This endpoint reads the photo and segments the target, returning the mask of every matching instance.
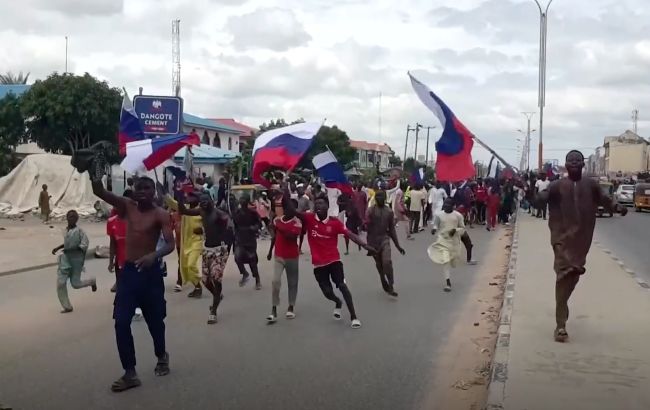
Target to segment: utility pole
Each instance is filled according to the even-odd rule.
[[[68,36],[65,36],[65,72],[63,73],[67,73],[68,71]]]
[[[422,125],[418,123],[416,123],[415,132],[416,132],[415,145],[414,159],[417,164],[417,159],[418,143],[419,131],[422,127]]]
[[[538,162],[539,170],[541,171],[543,164],[543,115],[545,104],[546,80],[546,54],[547,32],[547,22],[548,10],[553,0],[550,0],[544,10],[538,0],[534,0],[538,7],[540,15],[540,41],[539,64],[538,100],[538,104],[540,111],[539,139],[538,156]]]
[[[638,109],[634,109],[632,113],[633,128],[633,132],[636,134],[638,134],[638,127],[639,111]]]
[[[429,147],[430,129],[431,129],[437,128],[434,126],[427,126],[427,134],[426,153],[425,166],[429,167],[428,166],[429,160]]]
[[[402,169],[404,166],[404,162],[405,164],[406,159],[408,144],[408,140],[409,134],[410,132],[415,130],[415,129],[410,127],[410,125],[407,125],[406,139],[405,144],[404,153],[404,157],[402,160]]]
[[[180,51],[180,19],[172,20],[172,92],[175,97],[180,97],[181,91],[181,74]]]
[[[380,90],[379,97],[379,110],[378,121],[378,125],[379,143],[383,142],[382,139],[382,93]]]

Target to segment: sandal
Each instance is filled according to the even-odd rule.
[[[130,377],[123,376],[111,384],[111,390],[114,392],[122,392],[128,390],[132,388],[139,387],[141,383],[140,379],[136,376]]]
[[[563,343],[567,341],[569,336],[568,335],[567,331],[565,329],[561,328],[562,329],[556,329],[554,333],[554,338],[556,342]]]

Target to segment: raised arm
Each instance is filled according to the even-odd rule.
[[[111,192],[106,190],[101,180],[92,180],[91,178],[91,182],[93,193],[98,197],[115,208],[117,212],[120,216],[124,216],[126,214],[127,204],[128,199],[124,197],[115,195]]]
[[[178,201],[176,201],[178,210],[181,215],[194,216],[199,216],[201,215],[201,211],[198,207],[190,209],[185,207],[184,200],[184,196],[181,192],[178,196]]]

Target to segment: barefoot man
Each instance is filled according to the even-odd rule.
[[[574,150],[567,153],[565,166],[569,177],[553,182],[548,189],[549,223],[551,242],[554,253],[554,269],[556,273],[556,328],[554,334],[555,341],[564,342],[568,340],[566,325],[569,315],[568,301],[578,282],[581,275],[585,273],[586,258],[591,245],[595,226],[597,209],[598,205],[611,206],[611,199],[602,193],[597,181],[590,178],[582,178],[582,171],[584,167],[584,157],[581,152]],[[628,211],[623,207],[620,214],[625,215]],[[544,195],[543,190],[540,195]]]
[[[119,215],[127,219],[126,247],[126,261],[117,282],[117,288],[114,306],[115,333],[119,355],[125,374],[114,382],[111,387],[112,391],[119,392],[141,385],[135,369],[136,361],[134,345],[131,329],[131,323],[136,307],[140,306],[154,342],[154,350],[158,360],[155,370],[157,377],[169,374],[169,356],[165,348],[165,328],[166,306],[161,258],[171,253],[174,249],[174,241],[169,213],[154,204],[155,183],[150,178],[144,177],[138,178],[134,188],[133,199],[117,196],[105,189],[100,178],[92,177],[95,173],[91,173],[92,188],[95,195],[113,206]],[[156,252],[156,247],[162,231],[165,244]]]

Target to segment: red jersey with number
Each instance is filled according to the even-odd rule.
[[[126,238],[127,224],[126,220],[120,218],[116,214],[108,219],[107,224],[107,235],[115,240],[116,248],[115,253],[117,265],[120,269],[123,268],[126,260]]]
[[[315,213],[304,213],[304,220],[306,225],[308,240],[312,256],[312,262],[315,267],[319,267],[328,265],[334,262],[340,261],[340,256],[338,248],[338,236],[347,234],[347,230],[341,221],[337,218],[329,217],[323,221],[319,220]]]
[[[286,221],[282,218],[279,217],[274,219],[275,237],[275,256],[284,259],[294,259],[299,257],[298,239],[300,234],[302,231],[302,222],[296,217]],[[284,235],[295,236],[291,240]]]

